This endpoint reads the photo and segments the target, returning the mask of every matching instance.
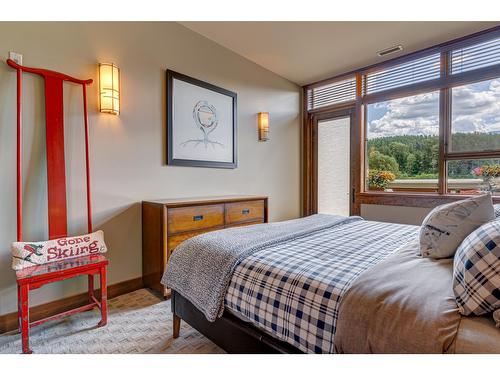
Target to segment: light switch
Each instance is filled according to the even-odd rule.
[[[10,59],[17,63],[18,65],[22,65],[22,59],[23,55],[15,52],[9,51],[9,59]]]

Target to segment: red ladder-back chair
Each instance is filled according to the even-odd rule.
[[[101,320],[98,324],[99,327],[107,324],[107,298],[106,273],[107,259],[102,255],[96,254],[25,268],[16,272],[18,291],[18,311],[19,329],[22,335],[22,353],[31,353],[29,342],[29,332],[30,328],[52,320],[98,307],[101,311]],[[69,82],[81,85],[83,89],[83,98],[84,114],[87,200],[88,232],[92,233],[92,222],[90,181],[89,136],[87,108],[87,85],[91,84],[92,80],[81,80],[53,71],[22,66],[9,59],[6,63],[17,71],[17,240],[22,242],[22,96],[22,73],[27,72],[42,76],[45,84],[46,138],[47,170],[49,239],[55,239],[67,236],[67,213],[64,144],[63,99],[63,82]],[[33,322],[29,322],[29,291],[40,287],[46,284],[82,275],[88,275],[88,304],[62,313]],[[99,301],[94,294],[94,274],[100,274],[101,297]]]

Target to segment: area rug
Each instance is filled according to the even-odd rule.
[[[31,329],[30,344],[34,353],[108,354],[119,353],[125,354],[142,353],[196,354],[215,353],[224,353],[224,351],[187,324],[182,321],[181,330],[181,336],[173,341],[172,336],[172,314],[170,310],[170,300],[166,301],[146,289],[142,289],[123,295],[108,301],[108,325],[97,329],[97,323],[100,319],[100,312],[96,310],[76,314],[61,320],[50,322]],[[21,337],[16,331],[0,335],[0,353],[21,353]]]

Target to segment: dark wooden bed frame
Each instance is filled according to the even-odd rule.
[[[182,319],[228,353],[242,354],[275,353],[301,353],[298,349],[287,343],[279,340],[261,331],[250,323],[243,321],[226,310],[222,317],[213,322],[209,322],[202,313],[189,301],[176,291],[172,290],[171,299],[171,307],[173,315],[173,338],[179,337],[180,331],[180,323]]]

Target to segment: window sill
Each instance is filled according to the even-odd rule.
[[[369,204],[384,205],[401,206],[414,207],[433,208],[439,205],[465,199],[473,196],[474,195],[450,194],[442,194],[423,192],[404,192],[406,193],[396,192],[371,191],[356,194],[356,199],[359,204]],[[493,203],[500,203],[500,196],[493,196]]]

